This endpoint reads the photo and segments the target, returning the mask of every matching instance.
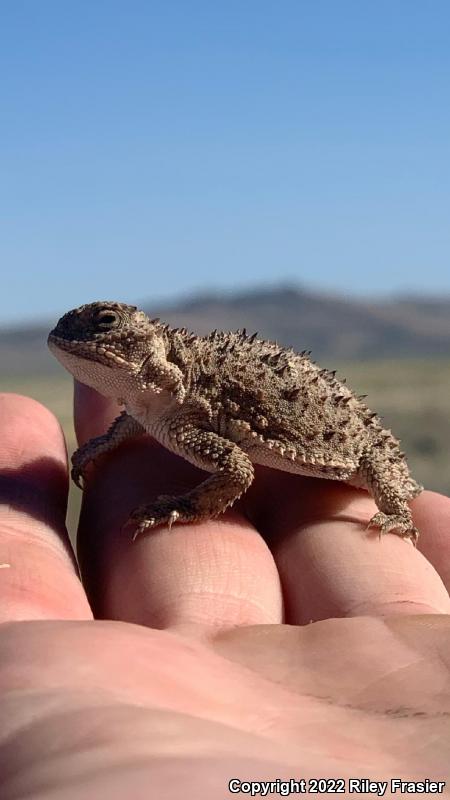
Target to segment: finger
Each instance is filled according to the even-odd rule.
[[[440,576],[447,590],[450,591],[450,498],[444,496],[434,492],[427,491],[418,496],[414,502],[414,513],[416,525],[422,533],[419,539],[418,549],[433,566]]]
[[[0,621],[9,621],[21,619],[68,618],[85,619],[91,616],[86,597],[77,574],[77,569],[65,527],[65,518],[67,499],[67,463],[64,439],[59,423],[48,410],[32,399],[12,394],[1,394],[0,399],[0,562]]]
[[[101,459],[92,471],[84,494],[79,530],[79,556],[84,581],[97,616],[129,621],[160,628],[193,623],[214,628],[233,625],[280,622],[282,613],[281,594],[278,575],[271,553],[257,532],[237,509],[218,519],[199,524],[174,525],[171,531],[163,527],[140,537],[133,544],[130,531],[124,531],[123,527],[133,509],[161,494],[179,494],[188,490],[205,478],[204,474],[144,436],[122,444],[115,452]],[[78,430],[87,438],[102,433],[118,410],[85,387],[76,390],[75,405]]]
[[[365,529],[376,508],[368,494],[334,482],[277,474],[269,481],[264,476],[259,486],[260,496],[253,502],[261,502],[259,524],[271,545],[280,573],[284,592],[286,621],[293,624],[334,617],[365,615],[383,615],[403,613],[449,613],[450,607],[449,598],[441,579],[423,555],[408,542],[391,533],[379,538],[377,531]],[[421,526],[424,537],[433,536],[434,518],[426,519],[430,498],[426,493],[422,502],[423,521]]]

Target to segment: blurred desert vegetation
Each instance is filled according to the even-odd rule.
[[[407,297],[372,302],[305,291],[293,286],[281,286],[225,295],[208,295],[193,297],[165,307],[142,302],[138,303],[152,316],[159,316],[174,326],[183,326],[202,334],[214,329],[235,329],[245,327],[248,332],[258,331],[260,335],[299,350],[310,349],[314,360],[331,369],[338,369],[338,377],[346,377],[348,383],[358,394],[367,394],[367,404],[383,416],[385,427],[390,427],[401,440],[415,477],[428,488],[450,495],[450,299]],[[66,435],[69,453],[76,447],[72,419],[72,380],[46,350],[46,336],[57,320],[49,320],[47,324],[0,329],[0,390],[21,393],[34,397],[53,411],[60,420]],[[81,494],[72,486],[68,516],[69,529],[75,532]]]

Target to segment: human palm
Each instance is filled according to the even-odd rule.
[[[67,472],[63,436],[50,413],[30,399],[4,395],[0,404],[2,498],[0,575],[2,620],[0,688],[0,782],[5,800],[24,798],[225,798],[229,781],[355,777],[447,780],[450,759],[449,714],[450,623],[449,606],[450,500],[427,491],[413,502],[414,519],[422,534],[418,549],[391,533],[379,541],[376,532],[364,530],[374,508],[368,495],[341,485],[260,469],[254,486],[239,505],[219,519],[196,525],[158,530],[132,544],[130,532],[122,529],[131,509],[162,492],[180,492],[199,481],[200,472],[147,440],[130,441],[93,471],[84,498],[79,531],[79,557],[85,588],[79,581],[64,529]],[[102,431],[116,410],[96,395],[80,386],[76,401],[78,435],[81,441]]]

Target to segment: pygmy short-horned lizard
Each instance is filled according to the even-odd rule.
[[[49,336],[49,348],[76,379],[124,405],[124,409],[105,434],[86,442],[73,456],[72,477],[79,486],[90,461],[108,452],[129,437],[147,433],[171,451],[211,474],[204,482],[180,497],[163,496],[133,511],[130,520],[136,524],[136,535],[159,525],[202,520],[220,514],[247,490],[254,477],[254,463],[303,475],[337,480],[369,490],[379,509],[368,524],[385,533],[391,531],[416,542],[418,534],[408,504],[423,488],[412,479],[398,441],[370,409],[330,372],[311,361],[307,352],[298,353],[240,331],[231,333],[215,332],[203,337],[153,321],[135,307],[115,302],[95,302],[66,313]]]

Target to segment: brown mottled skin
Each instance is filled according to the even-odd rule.
[[[413,524],[408,502],[423,490],[411,476],[397,439],[350,389],[335,378],[334,374],[317,366],[305,353],[299,354],[241,331],[234,333],[215,332],[203,338],[150,319],[133,306],[107,301],[87,304],[64,315],[49,336],[49,348],[76,379],[124,405],[124,410],[104,435],[91,440],[74,453],[72,476],[79,485],[89,463],[133,435],[150,434],[163,446],[212,474],[197,487],[180,497],[161,496],[152,503],[136,509],[131,516],[137,534],[163,524],[197,521],[219,515],[248,489],[254,477],[254,463],[304,475],[338,480],[369,490],[379,509],[369,524],[384,533],[391,531],[415,542],[419,533]]]

